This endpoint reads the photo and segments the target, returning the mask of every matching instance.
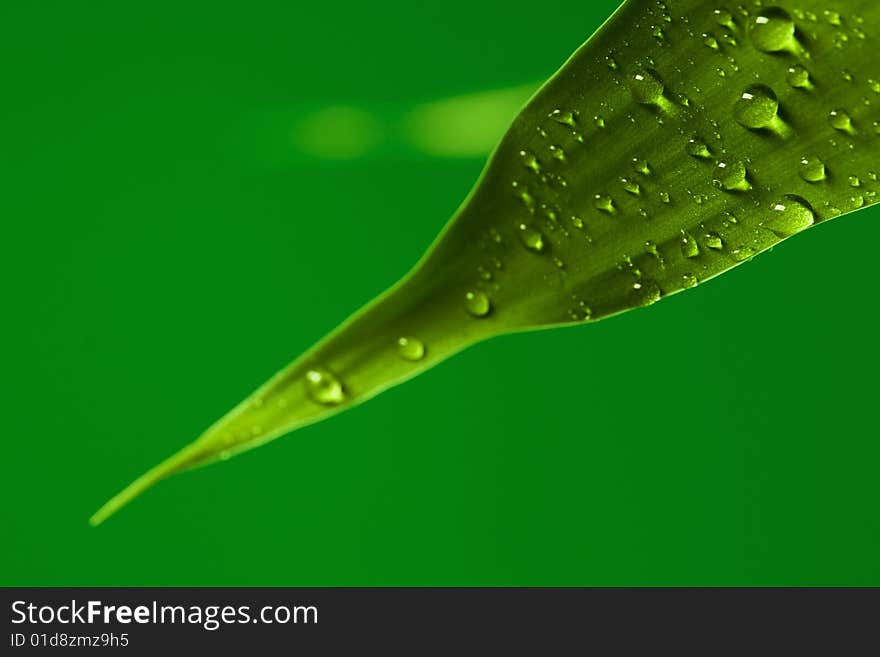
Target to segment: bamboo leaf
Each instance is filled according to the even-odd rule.
[[[422,260],[402,281],[371,303],[278,374],[179,453],[138,479],[91,517],[96,525],[145,489],[170,474],[230,456],[340,412],[414,376],[468,346],[499,334],[528,329],[586,323],[652,304],[731,269],[799,232],[877,202],[880,145],[880,71],[875,64],[880,41],[880,5],[873,0],[781,0],[771,7],[757,2],[727,5],[690,0],[662,2],[629,0],[531,99],[505,135],[471,194]]]

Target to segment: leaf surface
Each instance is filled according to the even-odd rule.
[[[631,309],[645,307],[731,269],[804,230],[877,202],[880,161],[880,72],[875,62],[880,42],[880,5],[872,0],[726,5],[689,0],[661,2],[629,0],[530,100],[505,135],[471,194],[421,261],[400,283],[365,307],[213,425],[199,439],[134,482],[91,518],[95,525],[157,481],[173,473],[233,455],[348,408],[414,376],[469,345],[506,332],[592,322]]]

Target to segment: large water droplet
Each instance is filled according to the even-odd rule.
[[[308,395],[316,402],[325,405],[337,405],[341,403],[345,400],[346,396],[344,388],[342,384],[334,374],[325,368],[315,368],[306,372],[305,377],[305,384]]]
[[[629,88],[635,101],[641,104],[656,104],[662,99],[664,91],[664,85],[655,71],[639,67],[632,72],[627,80]]]
[[[783,9],[776,7],[771,7],[759,11],[750,26],[749,33],[751,39],[756,48],[765,52],[777,52],[791,49],[795,41],[795,25],[790,15]]]
[[[823,161],[817,157],[802,157],[800,164],[799,173],[802,179],[807,182],[814,183],[821,182],[827,178],[826,167]]]
[[[786,237],[799,232],[811,226],[815,221],[815,214],[809,203],[804,199],[795,195],[787,195],[771,207],[770,215],[763,225],[773,231],[777,236]]]
[[[768,127],[772,124],[777,115],[779,105],[776,95],[770,87],[762,84],[756,84],[746,87],[737,101],[734,108],[735,119],[743,126],[752,129],[759,129]]]
[[[419,361],[424,357],[426,350],[423,342],[417,338],[404,336],[398,339],[397,344],[398,354],[404,359],[410,361]]]
[[[484,317],[489,314],[491,307],[490,300],[486,294],[477,290],[471,290],[465,293],[465,308],[473,317]]]

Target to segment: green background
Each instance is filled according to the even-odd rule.
[[[2,585],[477,585],[880,584],[876,373],[879,368],[876,255],[880,236],[880,207],[822,225],[697,290],[597,325],[505,337],[478,346],[361,407],[230,461],[172,478],[95,530],[85,520],[112,492],[189,441],[241,398],[409,268],[464,197],[482,167],[482,160],[432,158],[392,146],[340,163],[288,154],[286,118],[307,104],[349,104],[393,117],[416,102],[543,79],[616,7],[616,2],[556,2],[551,11],[511,0],[379,3],[339,0],[331,3],[95,2],[3,3],[0,16],[4,98],[0,107],[3,250],[3,538],[0,542]]]

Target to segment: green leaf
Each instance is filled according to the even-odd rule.
[[[338,413],[420,373],[471,344],[507,332],[590,322],[655,302],[726,272],[799,232],[877,202],[880,141],[880,72],[875,64],[880,41],[880,5],[874,0],[799,0],[762,8],[759,3],[725,5],[692,0],[653,2],[630,0],[539,90],[514,121],[469,197],[425,256],[403,280],[360,311],[207,430],[198,440],[136,481],[91,517],[96,525],[152,484],[168,475],[232,455]]]

